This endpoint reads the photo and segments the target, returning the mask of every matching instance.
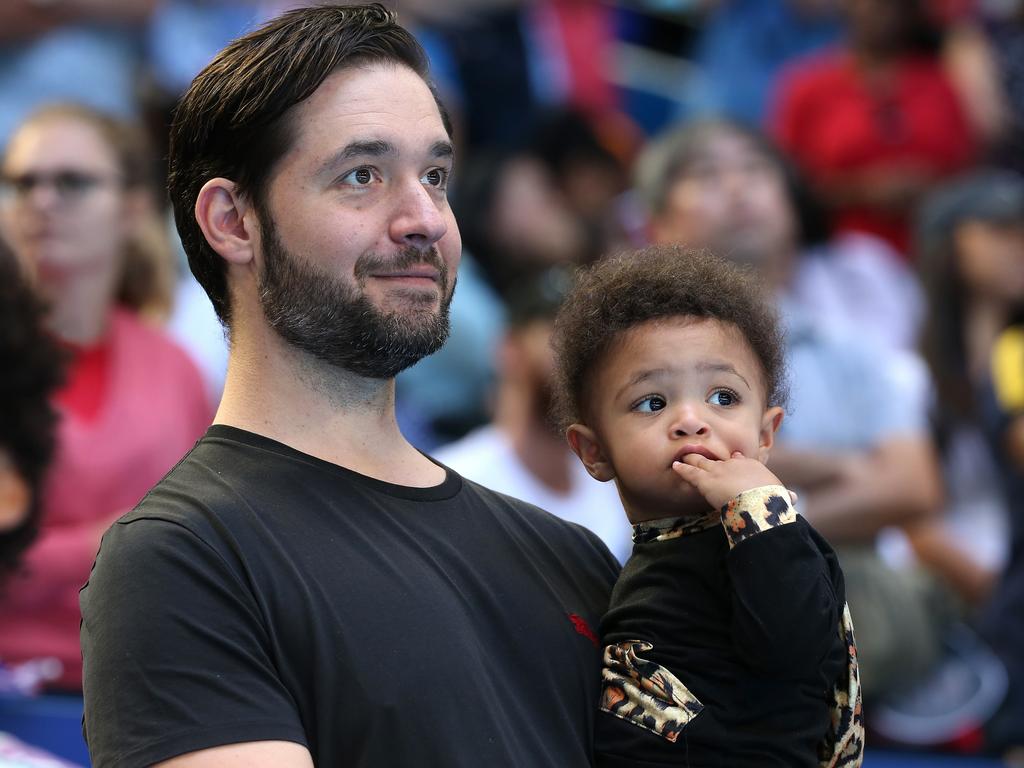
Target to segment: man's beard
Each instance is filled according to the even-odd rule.
[[[435,247],[426,252],[408,247],[390,260],[372,253],[359,256],[354,271],[356,282],[354,286],[315,268],[288,252],[280,240],[273,222],[268,217],[264,241],[264,264],[258,285],[261,306],[268,324],[288,343],[326,363],[366,378],[389,379],[440,348],[449,335],[449,308],[453,293],[449,288],[449,271]],[[440,309],[433,311],[434,297],[422,292],[393,290],[408,303],[401,312],[382,312],[361,292],[367,276],[375,272],[401,270],[420,263],[430,264],[439,271]]]

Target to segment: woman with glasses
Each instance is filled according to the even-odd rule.
[[[59,417],[56,457],[43,492],[39,536],[0,599],[0,658],[10,665],[41,657],[57,658],[62,670],[53,687],[74,692],[81,687],[78,590],[86,580],[103,531],[134,504],[188,450],[210,422],[212,414],[198,370],[153,322],[166,306],[165,257],[152,246],[161,222],[149,180],[153,161],[131,127],[77,104],[44,108],[21,125],[9,143],[0,165],[0,227],[48,305],[48,329],[65,345],[70,360],[66,384],[54,395]]]

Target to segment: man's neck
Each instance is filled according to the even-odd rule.
[[[394,380],[367,379],[327,364],[287,344],[271,330],[261,326],[255,333],[238,327],[234,333],[224,393],[215,421],[266,436],[300,451],[351,470],[386,482],[415,487],[431,487],[444,481],[444,471],[420,453],[402,435],[395,420]]]

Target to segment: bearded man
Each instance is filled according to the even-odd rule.
[[[618,565],[596,535],[537,509],[474,484],[417,451],[401,434],[394,418],[394,375],[443,345],[462,243],[445,194],[454,155],[449,122],[428,81],[423,50],[380,6],[330,5],[293,10],[228,46],[194,81],[177,108],[170,138],[170,194],[189,263],[229,332],[231,348],[226,386],[214,425],[177,467],[107,533],[81,600],[86,734],[94,766],[251,766],[589,766],[600,662],[592,631],[606,606]]]

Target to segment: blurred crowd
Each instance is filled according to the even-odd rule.
[[[439,93],[454,117],[458,161],[450,192],[465,246],[447,346],[398,378],[398,411],[404,431],[417,446],[468,477],[594,529],[621,561],[629,557],[631,534],[613,487],[591,480],[551,425],[550,325],[575,268],[627,247],[676,242],[717,252],[754,270],[775,292],[787,330],[791,405],[771,467],[799,496],[798,509],[835,547],[842,561],[859,645],[870,742],[965,752],[1007,753],[1024,743],[1024,308],[1024,0],[399,0],[392,4],[428,50]],[[105,528],[128,509],[189,449],[213,418],[226,363],[226,342],[207,298],[189,274],[165,201],[163,153],[175,98],[224,43],[295,3],[250,0],[15,0],[0,4],[0,590],[0,661],[8,671],[55,658],[30,688],[75,693],[81,686],[78,597]]]

